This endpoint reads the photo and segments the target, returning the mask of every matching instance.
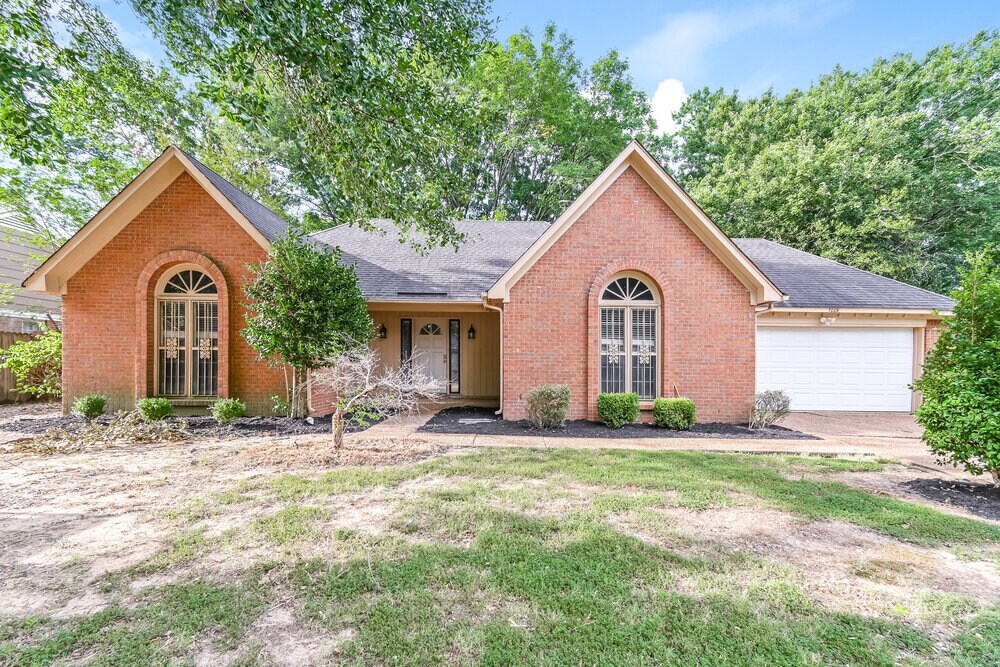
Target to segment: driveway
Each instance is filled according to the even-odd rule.
[[[893,412],[795,412],[788,416],[781,425],[825,438],[886,438],[910,440],[919,440],[923,431],[911,413]]]

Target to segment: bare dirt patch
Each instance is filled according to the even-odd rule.
[[[203,520],[184,527],[202,529],[209,540],[243,524],[268,507],[225,506],[212,498],[230,492],[244,482],[267,478],[292,470],[311,476],[339,467],[359,465],[386,466],[424,459],[441,452],[440,448],[408,444],[395,451],[389,442],[370,444],[349,440],[338,453],[327,435],[315,435],[283,439],[273,438],[116,446],[87,452],[54,455],[8,454],[0,456],[0,618],[64,614],[83,609],[94,611],[109,600],[102,590],[106,576],[138,565],[170,545],[178,532],[177,517],[197,513],[194,500],[205,503]],[[331,526],[356,527],[364,514],[348,504],[352,500],[341,495],[331,517]],[[157,577],[145,583],[156,586],[176,579],[176,571]],[[204,564],[214,570],[229,571],[224,562]],[[374,509],[367,513],[367,521],[375,522]]]
[[[661,530],[644,530],[633,521],[617,517],[616,526],[643,540],[694,557],[719,554],[719,549],[749,554],[777,566],[792,566],[808,596],[831,609],[864,615],[913,617],[919,620],[926,615],[925,600],[942,595],[962,596],[988,606],[1000,598],[1000,571],[991,563],[963,561],[945,549],[924,547],[902,542],[853,525],[832,521],[810,522],[780,511],[754,506],[736,506],[693,512],[679,508],[648,509],[667,518]]]

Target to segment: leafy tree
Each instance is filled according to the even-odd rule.
[[[934,454],[975,474],[989,473],[1000,488],[1000,250],[994,248],[969,256],[967,267],[960,271],[960,287],[952,293],[956,301],[954,316],[945,320],[942,334],[925,362],[923,375],[913,385],[923,394],[923,403],[917,410],[917,420],[924,428],[924,439]]]
[[[244,291],[249,300],[246,306],[253,314],[248,315],[243,335],[261,358],[281,365],[286,373],[286,391],[290,417],[300,417],[305,415],[305,393],[308,371],[319,368],[340,353],[367,343],[375,332],[353,267],[341,263],[339,250],[328,252],[310,242],[299,233],[293,232],[273,242],[266,261],[252,267],[254,276]]]
[[[808,90],[794,90],[782,98],[769,91],[756,98],[742,99],[734,92],[700,90],[691,95],[678,114],[681,124],[674,140],[673,164],[682,183],[723,229],[733,236],[760,236],[921,286],[941,290],[951,289],[964,254],[1000,239],[1000,41],[997,32],[981,34],[967,44],[941,46],[919,60],[905,55],[877,61],[863,73],[835,70]]]
[[[44,250],[52,250],[118,192],[170,142],[189,150],[196,149],[202,160],[280,212],[299,204],[284,187],[283,172],[267,161],[268,149],[262,137],[251,136],[225,120],[171,72],[136,57],[120,43],[114,26],[99,9],[82,0],[16,0],[0,9],[0,84],[5,94],[0,109],[0,211],[12,211],[32,230],[30,241]]]
[[[250,133],[269,136],[268,145],[302,193],[314,225],[319,219],[365,225],[374,217],[390,217],[404,230],[419,229],[430,246],[457,240],[446,195],[456,183],[447,161],[457,141],[453,128],[463,125],[468,110],[458,102],[450,85],[480,50],[488,29],[485,0],[338,0],[192,0],[130,0],[133,7],[162,38],[177,69],[196,78],[202,90],[225,115]]]
[[[554,219],[612,161],[630,138],[639,137],[654,151],[663,143],[656,135],[647,95],[635,87],[625,62],[614,50],[587,69],[575,55],[571,39],[550,23],[537,44],[527,29],[482,54],[459,83],[463,102],[478,112],[472,123],[462,127],[464,152],[457,152],[451,166],[467,187],[453,191],[454,206],[464,209],[465,217],[504,219]]]
[[[14,374],[16,391],[39,397],[51,396],[58,399],[62,394],[61,378],[62,364],[62,334],[55,330],[49,330],[29,340],[17,341],[5,350],[0,350],[0,368],[5,368]]]

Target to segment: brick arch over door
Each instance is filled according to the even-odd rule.
[[[626,258],[614,260],[603,267],[594,278],[588,292],[587,324],[588,328],[587,367],[587,419],[597,420],[597,399],[600,389],[600,299],[605,287],[621,274],[629,273],[638,274],[652,288],[658,291],[660,314],[659,330],[660,336],[659,384],[661,395],[668,392],[671,366],[671,326],[676,320],[676,299],[671,299],[672,289],[670,279],[651,262],[640,260],[630,260]]]
[[[229,288],[224,275],[219,267],[205,255],[189,250],[173,250],[156,255],[145,267],[140,274],[136,288],[136,340],[135,357],[136,361],[135,394],[137,399],[155,394],[152,384],[154,355],[152,348],[154,342],[150,333],[154,330],[155,304],[155,287],[160,278],[173,267],[186,264],[199,266],[216,284],[218,291],[218,396],[229,397]]]

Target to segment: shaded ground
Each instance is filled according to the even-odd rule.
[[[777,426],[756,430],[740,425],[717,423],[697,423],[690,430],[680,431],[659,428],[650,424],[630,424],[618,429],[613,429],[602,424],[583,420],[567,421],[562,429],[537,430],[526,421],[503,420],[497,417],[492,409],[476,407],[455,407],[441,410],[416,431],[427,433],[496,435],[543,435],[547,437],[584,438],[702,438],[800,440],[819,440],[816,436]]]
[[[929,473],[876,461],[616,450],[522,449],[444,450],[432,442],[365,441],[363,433],[338,452],[323,435],[164,444],[56,456],[0,455],[0,665],[107,664],[303,665],[316,664],[406,665],[443,664],[893,665],[994,666],[1000,656],[1000,523],[972,519],[957,506],[898,500],[916,498],[903,485]]]
[[[909,491],[924,498],[940,503],[961,508],[977,516],[1000,522],[1000,489],[991,484],[936,478],[921,478],[902,483],[902,486]]]

